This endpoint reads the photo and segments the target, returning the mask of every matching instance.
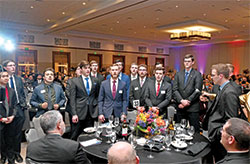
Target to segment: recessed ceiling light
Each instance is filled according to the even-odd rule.
[[[237,0],[237,2],[240,2],[240,0]]]
[[[119,21],[115,22],[119,24],[120,22]]]
[[[203,16],[206,16],[208,14],[204,13]]]
[[[146,28],[146,26],[142,26],[145,28]]]
[[[113,30],[113,28],[110,28],[110,30]]]
[[[226,22],[228,22],[227,18],[225,21]]]
[[[242,27],[245,27],[245,25],[242,25]]]
[[[30,6],[31,9],[35,8],[33,7],[35,6]]]
[[[178,8],[180,6],[177,5],[174,7]]]
[[[25,30],[26,33],[28,33],[28,30]]]
[[[50,22],[50,19],[47,19],[47,22]]]
[[[136,34],[136,32],[133,33]]]
[[[65,15],[65,12],[62,12],[63,15]]]
[[[159,18],[156,18],[156,20],[159,20]]]
[[[82,5],[86,5],[86,2],[83,2]]]

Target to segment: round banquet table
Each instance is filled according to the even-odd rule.
[[[210,146],[208,146],[198,154],[195,156],[188,155],[184,154],[181,152],[176,152],[174,148],[174,147],[171,146],[171,151],[166,151],[166,150],[159,152],[152,152],[152,155],[155,157],[152,159],[147,158],[147,155],[151,152],[147,150],[145,150],[143,146],[137,145],[136,150],[136,152],[140,159],[140,163],[186,163],[190,164],[195,163],[193,164],[206,163],[210,163],[211,159],[211,150]],[[83,147],[84,151],[89,155],[92,156],[97,161],[96,159],[101,159],[96,163],[100,163],[100,161],[105,161],[107,164],[107,152],[111,145],[107,143],[106,142],[106,138],[102,137],[103,139],[102,143],[101,144],[93,145],[87,147]],[[209,143],[209,142],[204,136],[197,133],[196,133],[193,140],[194,144],[201,141]],[[83,134],[79,136],[78,141],[80,142],[89,140],[95,138],[93,134],[91,135]],[[94,163],[96,162],[91,161]]]

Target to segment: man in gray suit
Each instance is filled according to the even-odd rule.
[[[70,105],[69,110],[71,110],[72,118],[72,132],[71,139],[77,140],[77,138],[82,132],[84,128],[88,127],[92,127],[94,124],[94,120],[96,120],[98,115],[98,103],[99,85],[98,80],[95,78],[90,76],[90,66],[88,61],[83,60],[79,65],[79,66],[82,70],[82,75],[78,77],[71,80],[69,96],[70,101]]]
[[[214,155],[215,159],[216,162],[222,159],[226,155],[226,151],[223,147],[220,142],[221,136],[221,131],[223,126],[226,122],[229,119],[233,117],[237,117],[240,107],[240,101],[236,90],[234,86],[230,83],[229,78],[229,70],[226,64],[217,64],[212,66],[211,73],[212,78],[214,83],[215,84],[219,85],[219,90],[217,93],[217,95],[208,110],[206,114],[203,122],[203,126],[204,130],[208,130],[208,136],[211,142],[212,148],[212,154]]]
[[[98,115],[99,120],[103,122],[112,115],[116,117],[120,117],[121,119],[126,118],[127,112],[127,92],[126,83],[118,78],[119,74],[119,70],[118,65],[114,64],[110,66],[110,72],[111,78],[108,79],[102,82],[99,94],[98,101],[99,113],[99,117]]]
[[[171,100],[172,96],[172,89],[171,84],[163,80],[164,72],[165,71],[163,67],[157,67],[155,70],[155,80],[149,80],[148,82],[148,86],[146,90],[146,92],[145,101],[148,107],[152,107],[152,109],[153,111],[158,113],[158,111],[160,115],[166,114],[167,108]]]
[[[16,161],[20,163],[24,161],[23,160],[20,154],[21,150],[22,133],[22,129],[25,121],[24,109],[25,111],[27,109],[26,98],[24,91],[24,85],[20,76],[15,75],[16,69],[16,65],[14,61],[12,60],[4,60],[2,64],[4,68],[8,73],[10,77],[9,80],[9,87],[15,90],[16,97],[17,99],[17,103],[16,108],[17,112],[15,117],[13,121],[13,125],[15,128],[15,139],[13,144],[15,145],[14,148],[15,157]]]
[[[86,155],[81,146],[78,142],[60,137],[64,134],[65,130],[65,124],[63,120],[62,116],[59,111],[53,110],[45,113],[41,116],[40,123],[43,130],[46,135],[42,138],[33,142],[29,143],[27,147],[26,158],[26,162],[29,163],[35,162],[48,163],[63,164],[63,163],[67,164],[71,163],[72,164],[82,164],[84,163],[89,164],[90,162]]]
[[[176,73],[175,78],[173,84],[173,97],[175,100],[177,104],[177,122],[179,123],[182,119],[186,119],[189,121],[190,125],[194,126],[196,132],[200,132],[199,113],[200,109],[199,102],[199,97],[201,93],[203,80],[200,72],[197,71],[193,69],[194,61],[194,56],[190,54],[186,54],[184,58],[184,65],[185,69],[181,71]]]

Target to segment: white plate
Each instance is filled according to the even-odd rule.
[[[182,149],[186,148],[188,146],[187,143],[183,142],[181,142],[177,143],[176,141],[172,141],[171,143],[174,147]]]
[[[185,134],[179,134],[181,135],[177,135],[179,136],[183,138],[183,139],[188,141],[193,139],[193,137]]]
[[[96,131],[97,130],[93,127],[88,127],[87,129],[86,127],[83,131],[87,133],[92,133]]]

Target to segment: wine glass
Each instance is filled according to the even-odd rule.
[[[97,138],[99,138],[103,130],[102,126],[99,125],[97,128],[96,133],[95,133]]]
[[[132,134],[131,134],[128,140],[134,149],[135,149],[137,145],[137,141],[135,136]]]
[[[116,136],[116,132],[114,130],[111,135],[111,139],[112,145],[115,143],[117,137]]]
[[[111,143],[109,139],[111,137],[112,131],[112,127],[110,123],[106,128],[106,134],[107,132],[106,137],[107,135],[108,139],[106,143]]]
[[[112,124],[114,120],[114,116],[112,114],[109,118],[109,122],[112,126]]]
[[[180,146],[181,146],[181,133],[180,129],[176,129],[175,135],[176,147],[175,151],[178,152],[182,151],[177,147]]]
[[[192,137],[194,135],[195,131],[194,126],[190,126],[187,130],[188,135]],[[191,141],[188,143],[191,145],[194,143]]]
[[[165,138],[165,143],[167,147],[166,150],[169,151],[171,150],[170,146],[172,141],[172,136],[170,135],[166,135]]]
[[[129,127],[131,131],[132,134],[134,130],[134,121],[131,119],[129,122]]]
[[[181,120],[180,124],[183,129],[185,129],[187,125],[187,120],[185,119],[181,119]]]
[[[151,154],[147,155],[148,156],[146,157],[151,159],[155,157],[152,155],[152,149],[155,143],[154,144],[154,140],[150,139],[147,140],[147,145],[148,145],[150,149],[150,153]]]
[[[115,117],[114,123],[115,127],[119,126],[119,117]]]
[[[164,119],[165,123],[165,127],[168,128],[169,124],[169,120],[168,119]]]
[[[96,120],[94,123],[94,129],[97,130],[98,128],[98,122]]]

